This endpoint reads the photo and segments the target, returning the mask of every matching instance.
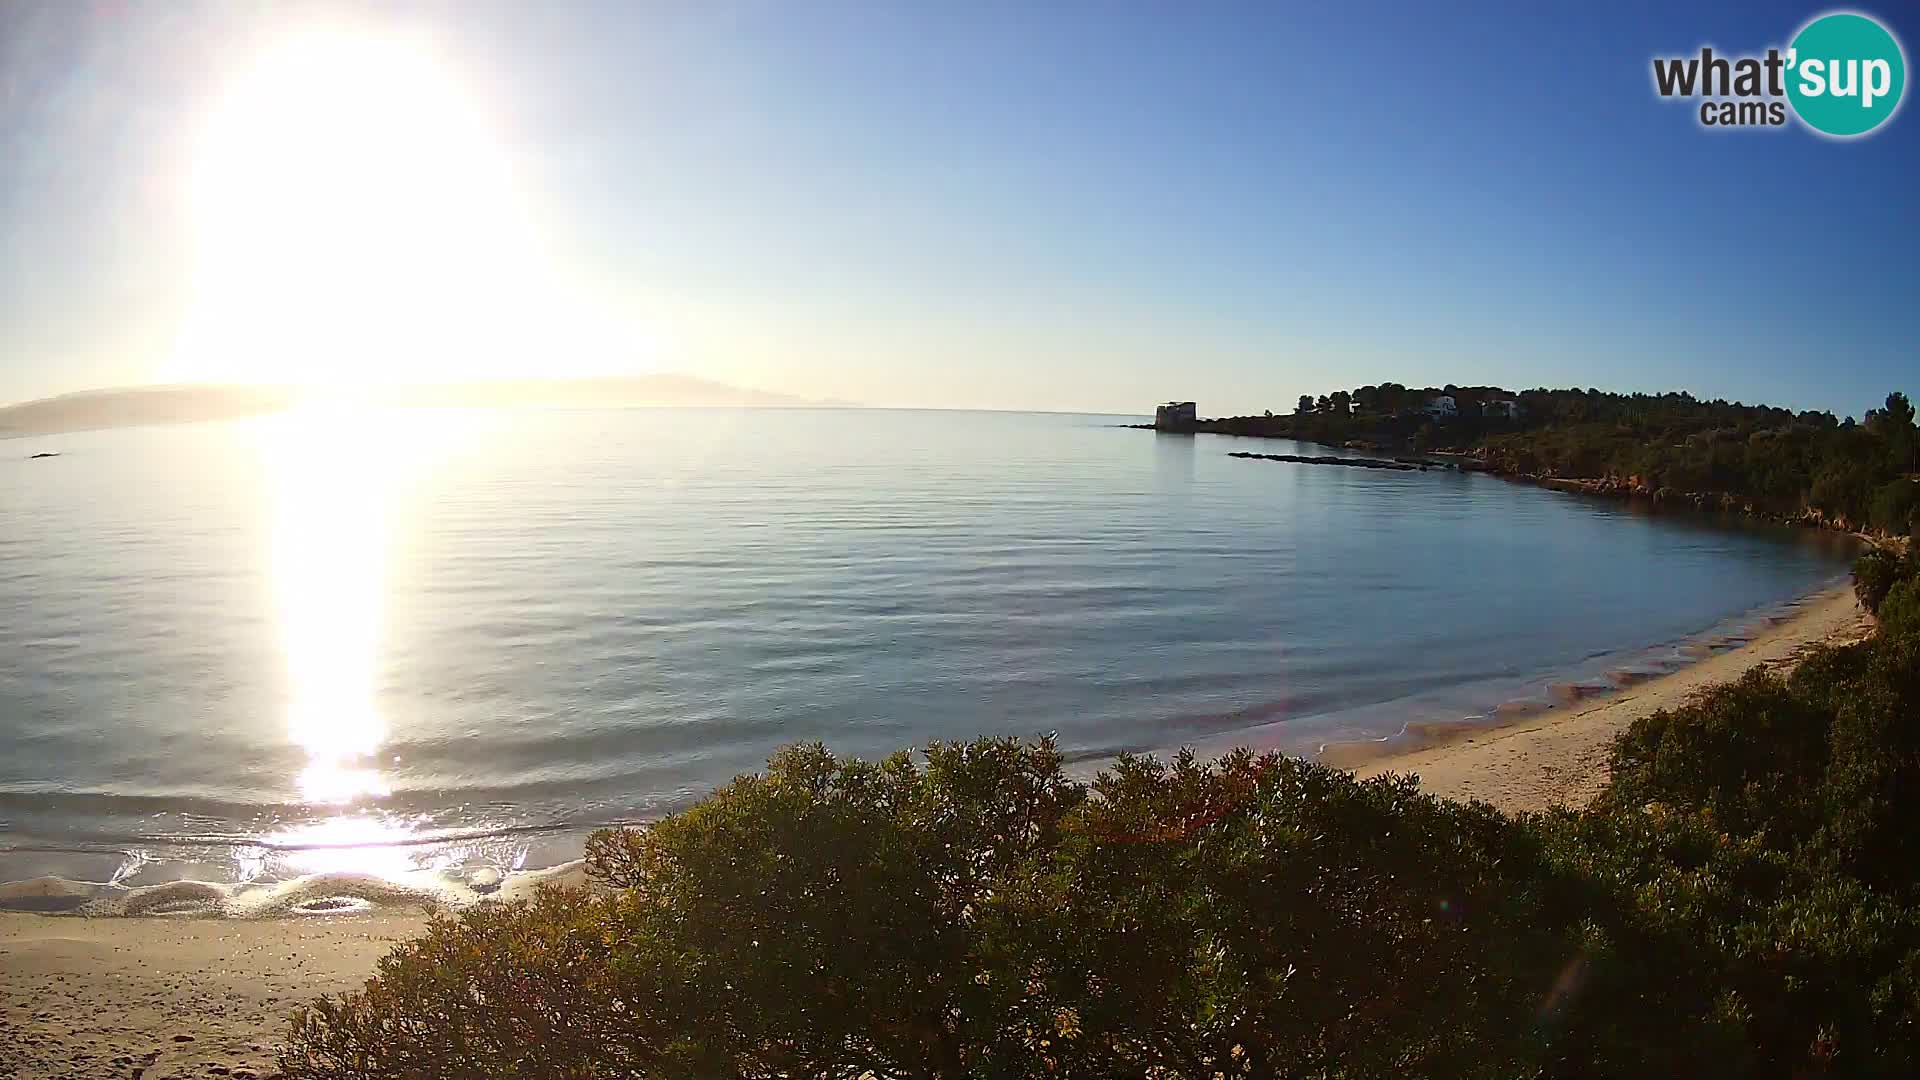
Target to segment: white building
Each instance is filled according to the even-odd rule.
[[[1456,399],[1452,395],[1442,394],[1434,396],[1427,401],[1425,411],[1428,415],[1436,419],[1457,417],[1458,408]]]

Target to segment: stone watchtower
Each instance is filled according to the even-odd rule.
[[[1193,427],[1197,422],[1196,404],[1190,400],[1185,402],[1170,402],[1156,407],[1154,426],[1161,429]]]

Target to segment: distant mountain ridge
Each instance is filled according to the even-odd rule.
[[[376,403],[407,407],[621,407],[644,406],[792,408],[797,407],[853,407],[856,403],[827,399],[818,400],[731,385],[687,375],[659,374],[568,379],[490,379],[465,382],[406,384],[375,388],[370,394]],[[0,407],[0,438],[122,427],[230,419],[285,410],[298,395],[294,387],[274,385],[187,384],[112,388],[78,392]]]

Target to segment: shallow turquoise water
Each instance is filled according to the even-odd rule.
[[[1670,662],[1686,638],[1742,628],[1844,571],[1845,545],[1833,537],[1647,512],[1474,475],[1390,472],[1230,459],[1227,451],[1301,452],[1291,444],[1128,431],[1121,418],[905,411],[631,410],[305,417],[0,442],[0,880],[49,871],[92,880],[263,879],[309,872],[552,862],[591,824],[670,811],[798,739],[868,755],[941,738],[1052,732],[1075,758],[1247,740],[1304,752],[1328,739],[1386,735],[1410,720],[1459,719],[1621,666]]]

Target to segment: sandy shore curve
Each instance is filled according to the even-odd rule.
[[[1680,705],[1708,687],[1736,680],[1753,667],[1786,672],[1812,647],[1863,640],[1871,631],[1871,618],[1859,605],[1849,583],[1809,596],[1794,613],[1742,646],[1598,698],[1526,716],[1506,725],[1460,729],[1396,753],[1351,746],[1331,748],[1324,758],[1364,778],[1391,772],[1417,775],[1424,790],[1446,798],[1484,801],[1510,813],[1587,805],[1603,788],[1608,778],[1608,758],[1614,738],[1639,718]]]

